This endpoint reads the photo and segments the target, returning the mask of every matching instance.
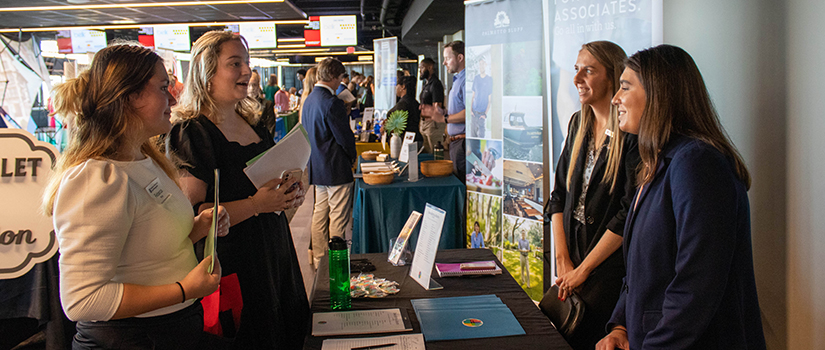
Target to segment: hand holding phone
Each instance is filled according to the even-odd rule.
[[[291,170],[286,170],[282,172],[281,176],[282,184],[286,182],[291,179],[296,179],[296,182],[291,185],[284,193],[290,193],[297,189],[299,185],[302,174],[302,169],[289,169]]]

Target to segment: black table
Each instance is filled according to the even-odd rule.
[[[427,350],[443,349],[447,350],[468,349],[572,349],[513,278],[505,268],[502,274],[495,276],[439,278],[434,268],[432,277],[445,288],[441,290],[426,291],[414,280],[408,276],[409,266],[396,267],[387,262],[387,253],[355,254],[352,258],[367,258],[377,267],[376,271],[370,272],[378,278],[385,278],[398,282],[402,290],[397,294],[378,299],[357,298],[352,300],[352,310],[395,308],[406,309],[413,324],[413,333],[421,333],[421,328],[411,304],[410,299],[464,296],[472,295],[495,294],[509,307],[525,331],[526,335],[488,338],[436,341],[426,342]],[[330,312],[328,265],[323,259],[317,273],[311,304],[312,312]],[[457,249],[439,251],[435,262],[448,263],[485,260],[497,260],[493,253],[487,249]],[[332,337],[315,337],[308,333],[304,349],[321,349],[323,340]],[[366,337],[364,335],[336,336],[333,338]],[[382,336],[396,334],[407,334],[411,332],[368,335],[369,336]]]

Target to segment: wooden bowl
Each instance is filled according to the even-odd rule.
[[[432,160],[428,161],[424,161],[420,163],[421,173],[428,177],[443,177],[452,174],[453,166],[453,162],[449,160]]]
[[[369,172],[363,174],[363,179],[367,184],[372,185],[380,185],[389,184],[393,182],[394,178],[394,173],[390,172]]]
[[[361,153],[362,158],[364,158],[364,160],[374,161],[380,153],[381,152],[375,151],[365,151]]]

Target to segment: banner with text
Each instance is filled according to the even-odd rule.
[[[542,37],[543,27],[541,2],[512,0],[477,3],[465,6],[466,134],[467,239],[469,248],[490,248],[533,300],[540,300],[543,295],[544,280],[542,204],[545,198],[543,161],[544,141],[545,99],[543,89],[545,76],[542,49]]]
[[[375,91],[374,100],[375,110],[374,119],[379,120],[386,118],[386,112],[395,105],[396,100],[395,89],[397,77],[397,37],[389,37],[391,38],[374,39],[374,53]]]

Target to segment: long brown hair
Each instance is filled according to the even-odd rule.
[[[153,75],[155,66],[162,59],[151,50],[138,45],[126,44],[117,44],[104,48],[95,55],[89,68],[77,77],[55,87],[54,99],[55,115],[72,127],[71,139],[67,148],[60,156],[44,193],[42,211],[48,215],[53,213],[54,200],[64,174],[71,168],[91,159],[115,159],[121,147],[129,141],[130,132],[141,128],[141,120],[137,117],[129,99],[134,94],[141,92]],[[177,173],[167,158],[147,138],[141,146],[141,151],[156,162],[172,180],[177,180]]]
[[[619,79],[624,68],[624,62],[627,57],[623,49],[613,42],[605,41],[595,41],[582,45],[582,50],[586,50],[605,68],[607,79],[611,85],[611,98],[620,88]],[[614,190],[620,171],[621,158],[623,149],[624,135],[618,126],[618,114],[617,107],[611,104],[607,127],[612,133],[608,143],[607,167],[601,183],[611,182],[610,193]],[[569,191],[575,166],[579,155],[584,145],[584,139],[589,134],[593,134],[595,116],[591,105],[582,105],[577,131],[573,137],[573,146],[569,163],[566,182]],[[595,138],[596,134],[591,136]]]
[[[714,147],[733,161],[737,176],[749,190],[751,181],[747,168],[739,152],[733,145],[720,122],[700,72],[691,56],[681,48],[670,45],[661,45],[634,53],[626,62],[627,67],[636,73],[646,94],[645,108],[640,120],[639,141],[639,150],[642,166],[637,177],[640,185],[648,183],[653,180],[662,149],[666,146],[672,135],[676,134],[698,139]]]
[[[178,105],[173,110],[173,121],[188,120],[204,114],[216,124],[222,123],[213,113],[217,108],[214,98],[209,94],[210,82],[217,72],[218,62],[222,44],[231,41],[236,40],[242,43],[244,47],[248,49],[247,41],[241,36],[228,31],[215,30],[205,33],[194,43],[191,52],[191,61],[188,74],[186,78],[185,87],[178,101]],[[256,125],[259,117],[257,112],[260,108],[260,103],[254,98],[248,97],[236,103],[235,110],[249,125]]]

